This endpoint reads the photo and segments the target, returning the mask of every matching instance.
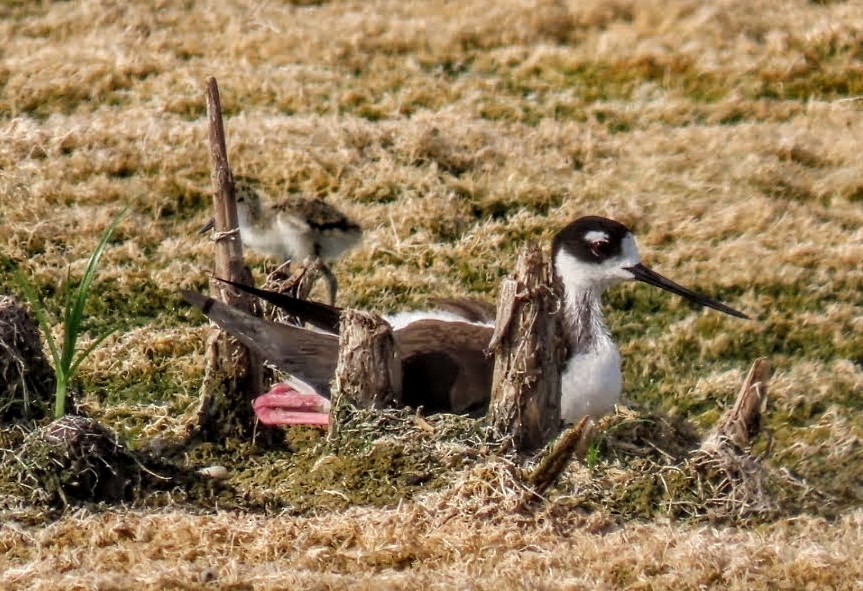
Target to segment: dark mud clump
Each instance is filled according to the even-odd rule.
[[[22,477],[20,482],[30,484],[37,496],[50,505],[66,505],[84,502],[113,502],[130,500],[141,482],[141,466],[135,455],[126,448],[111,431],[90,418],[68,415],[32,432],[26,437],[17,454]]]
[[[0,424],[22,420],[33,420],[38,421],[50,416],[52,399],[55,388],[55,374],[44,355],[38,326],[27,310],[9,296],[0,296]]]

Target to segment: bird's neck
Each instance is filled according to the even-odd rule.
[[[569,347],[570,355],[575,356],[584,354],[613,345],[609,332],[605,323],[601,307],[601,296],[603,290],[594,288],[580,288],[576,286],[565,287],[563,311],[564,329]]]

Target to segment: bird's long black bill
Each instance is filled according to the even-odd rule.
[[[226,283],[240,290],[256,296],[264,300],[286,312],[301,319],[318,328],[333,334],[339,334],[341,308],[317,302],[300,299],[273,291],[264,290],[217,277],[214,278],[219,281]]]
[[[748,319],[748,316],[726,305],[705,296],[692,291],[668,279],[640,263],[627,268],[633,275],[638,280],[643,282],[674,293],[703,306],[709,307],[729,315],[741,318]]]
[[[202,235],[209,231],[213,229],[215,225],[215,219],[211,218],[208,222],[197,231],[197,234]]]

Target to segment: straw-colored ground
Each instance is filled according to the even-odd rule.
[[[804,498],[756,525],[714,526],[702,520],[624,519],[610,509],[570,510],[583,490],[556,490],[548,502],[513,503],[522,494],[492,462],[457,474],[451,487],[413,494],[401,504],[284,514],[175,507],[126,511],[119,506],[67,511],[38,525],[7,507],[0,516],[0,589],[328,589],[859,588],[863,579],[863,446],[863,302],[863,1],[656,1],[280,2],[168,0],[150,4],[103,0],[44,1],[0,5],[0,292],[19,294],[10,270],[24,270],[52,306],[68,265],[79,275],[102,230],[125,204],[131,209],[104,257],[87,317],[89,334],[118,329],[83,365],[79,385],[90,413],[132,442],[181,434],[193,418],[202,371],[205,322],[176,296],[180,288],[204,289],[213,246],[193,232],[209,216],[209,167],[203,91],[207,75],[219,78],[233,170],[257,177],[275,195],[287,191],[326,196],[359,219],[368,232],[364,245],[334,267],[341,281],[340,304],[386,311],[419,305],[432,295],[470,295],[492,299],[524,239],[544,240],[575,216],[591,213],[617,218],[637,232],[645,261],[674,279],[720,298],[757,318],[749,323],[693,309],[678,299],[641,285],[616,288],[608,296],[609,322],[624,354],[626,402],[637,409],[685,416],[703,431],[727,408],[751,359],[768,354],[776,367],[766,427],[772,436],[771,468],[797,482]],[[614,487],[614,459],[598,458],[604,485]],[[338,486],[317,494],[338,499]],[[485,468],[496,478],[471,478]]]

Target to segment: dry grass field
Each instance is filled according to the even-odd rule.
[[[450,481],[355,502],[354,489],[377,476],[357,473],[349,486],[336,470],[325,485],[285,502],[290,482],[230,478],[234,495],[194,501],[169,491],[131,504],[46,509],[19,497],[0,500],[0,589],[768,589],[863,589],[863,163],[863,1],[695,0],[251,1],[4,0],[0,11],[0,293],[21,294],[11,271],[21,269],[54,307],[68,268],[78,277],[101,232],[124,206],[131,207],[102,259],[88,313],[84,343],[110,328],[117,331],[83,364],[77,385],[85,409],[135,447],[150,439],[179,437],[194,419],[209,327],[177,297],[180,288],[204,290],[212,263],[212,242],[194,233],[211,213],[204,82],[211,75],[219,81],[233,171],[256,177],[273,196],[288,192],[325,196],[363,223],[367,239],[333,268],[340,280],[339,304],[387,312],[418,307],[434,295],[492,298],[525,239],[544,241],[575,216],[595,214],[616,218],[636,231],[645,261],[667,276],[748,312],[748,323],[700,309],[646,286],[624,285],[607,294],[608,321],[624,356],[625,401],[632,416],[663,416],[705,432],[729,405],[751,360],[767,355],[775,367],[763,437],[756,449],[788,484],[769,513],[717,521],[708,514],[680,515],[667,500],[647,499],[635,509],[588,499],[591,486],[613,491],[617,477],[638,470],[637,461],[601,452],[590,466],[572,465],[561,484],[540,500],[522,487],[504,458],[453,467]],[[269,462],[292,461],[246,450],[245,460],[263,475]],[[251,258],[259,281],[266,260]],[[453,458],[470,449],[449,446]]]

